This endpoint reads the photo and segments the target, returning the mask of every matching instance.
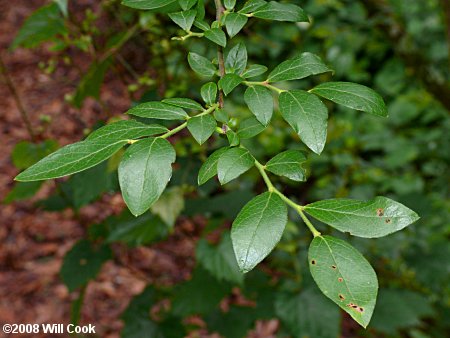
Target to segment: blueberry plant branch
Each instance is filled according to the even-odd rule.
[[[185,42],[192,37],[198,37],[206,43],[216,45],[217,57],[213,59],[191,52],[187,57],[189,65],[196,74],[211,80],[201,86],[200,94],[205,106],[190,98],[166,98],[162,100],[140,103],[126,113],[131,116],[155,120],[182,121],[171,130],[159,124],[144,123],[131,119],[109,124],[93,132],[83,141],[63,147],[21,173],[15,178],[20,181],[31,181],[51,179],[72,174],[92,167],[109,158],[121,148],[127,146],[118,168],[119,183],[124,201],[133,215],[138,216],[147,212],[160,198],[172,176],[172,165],[176,159],[176,151],[168,138],[186,128],[201,146],[215,133],[228,140],[228,145],[214,150],[199,169],[197,184],[201,185],[216,176],[222,185],[234,180],[256,165],[267,187],[267,191],[253,198],[242,209],[231,226],[231,240],[237,264],[242,272],[250,271],[266,258],[279,243],[288,220],[288,206],[296,211],[313,235],[308,254],[310,273],[321,291],[363,327],[368,325],[376,303],[378,288],[377,276],[367,260],[347,242],[321,233],[315,228],[308,216],[344,233],[365,238],[378,238],[401,230],[417,220],[419,215],[403,205],[385,197],[375,197],[367,201],[339,198],[318,201],[301,206],[283,194],[272,182],[268,173],[298,182],[306,181],[307,176],[302,164],[308,160],[305,152],[298,149],[286,150],[274,156],[263,165],[242,145],[241,140],[254,137],[265,130],[274,118],[282,118],[295,132],[305,147],[320,156],[325,147],[327,138],[328,109],[323,100],[328,100],[340,105],[379,117],[385,117],[389,114],[381,96],[368,87],[355,83],[338,81],[322,83],[308,90],[293,89],[285,90],[278,87],[279,82],[301,80],[311,76],[334,71],[319,56],[305,52],[276,66],[263,81],[253,80],[269,71],[265,65],[249,64],[245,41],[229,47],[231,41],[249,21],[258,19],[291,22],[308,22],[309,18],[301,7],[284,2],[257,0],[249,0],[238,9],[235,0],[214,0],[215,14],[213,19],[205,17],[207,12],[203,1],[123,0],[123,4],[138,9],[156,11],[174,8],[169,16],[186,34],[173,39]],[[236,115],[237,125],[230,118],[224,106],[225,99],[236,94],[235,89],[241,85],[245,86],[244,101],[253,117],[244,119]],[[274,116],[274,96],[278,97],[280,116]],[[200,112],[192,115],[186,111]]]

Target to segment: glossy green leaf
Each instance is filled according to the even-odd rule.
[[[198,242],[196,250],[196,257],[199,263],[215,277],[219,280],[224,280],[232,283],[241,285],[244,279],[244,275],[240,271],[234,254],[231,240],[229,232],[223,232],[220,243],[217,245],[211,245],[204,239],[202,239]]]
[[[313,151],[318,154],[320,154],[325,146],[327,134],[327,125],[328,111],[325,105],[316,96],[301,90],[294,90],[280,93],[279,101],[280,111],[283,117],[300,137],[303,142]]]
[[[268,82],[272,82],[302,79],[311,75],[314,75],[332,71],[328,66],[324,64],[322,60],[318,56],[311,53],[305,52],[298,57],[291,60],[284,61],[280,64],[269,74],[268,78]]]
[[[186,10],[188,11],[183,11],[169,14],[170,19],[173,21],[185,31],[190,31],[191,28],[194,22],[196,15],[196,11],[194,10]]]
[[[162,102],[168,104],[182,108],[202,111],[203,109],[202,105],[199,103],[191,99],[187,98],[168,98],[170,99],[166,99],[162,100]]]
[[[211,29],[204,32],[204,36],[211,41],[223,47],[226,47],[227,41],[225,33],[219,28],[211,28]]]
[[[280,240],[287,222],[287,209],[286,205],[276,193],[266,192],[254,198],[246,204],[232,224],[231,237],[234,250],[240,270],[245,273],[251,270],[269,254]]]
[[[299,22],[310,22],[308,17],[301,7],[292,4],[275,2],[276,1],[272,1],[257,9],[257,10],[252,13],[254,17],[265,19],[278,21]]]
[[[321,295],[318,289],[314,287],[310,287],[297,294],[287,294],[283,293],[277,295],[276,304],[276,311],[277,315],[288,328],[294,337],[329,338],[333,337],[336,338],[340,336],[341,316],[339,309],[330,301]]]
[[[386,197],[377,197],[368,201],[363,201],[347,199],[332,199],[315,202],[304,207],[305,211],[315,218],[343,232],[348,232],[352,235],[356,236],[369,238],[382,237],[402,229],[419,219],[419,216],[413,211],[401,204]]]
[[[126,151],[120,164],[118,169],[120,186],[124,200],[131,212],[136,216],[140,215],[150,208],[160,197],[172,175],[172,169],[171,165],[175,160],[176,155],[172,146],[167,140],[159,138],[148,138],[133,144]]]
[[[188,62],[190,66],[194,71],[200,75],[207,77],[211,77],[215,74],[217,69],[216,68],[212,63],[211,61],[204,57],[198,54],[191,52],[188,56]]]
[[[245,15],[237,13],[230,13],[226,16],[225,21],[225,26],[228,34],[230,38],[231,38],[238,34],[242,29],[248,21],[248,19]]]
[[[70,292],[86,284],[89,280],[94,279],[100,270],[104,262],[110,259],[112,255],[109,246],[103,245],[97,247],[92,243],[86,240],[80,240],[68,251],[64,258],[60,272],[62,280],[66,285]]]
[[[133,108],[127,111],[127,115],[128,114],[145,118],[149,118],[167,120],[185,120],[188,116],[186,112],[182,109],[178,107],[157,101],[153,101],[140,104]]]
[[[226,9],[231,10],[235,7],[236,3],[236,0],[224,0],[223,2]]]
[[[258,9],[266,5],[267,3],[266,1],[262,0],[248,0],[244,5],[240,11],[239,9],[239,13],[242,13],[247,14],[257,10]]]
[[[225,184],[234,179],[238,177],[247,171],[253,166],[255,161],[253,157],[248,150],[241,148],[231,148],[221,155],[217,163],[218,177],[221,184]]]
[[[18,181],[33,181],[51,179],[66,176],[92,167],[110,157],[126,144],[128,141],[127,139],[119,140],[116,139],[111,141],[106,137],[100,140],[88,140],[68,145],[51,154],[21,173],[15,179]]]
[[[194,22],[194,26],[202,30],[202,31],[206,31],[210,29],[211,28],[208,23],[202,20],[196,19]]]
[[[273,114],[273,109],[274,103],[272,94],[269,89],[262,86],[249,86],[245,92],[244,99],[250,110],[258,120],[261,123],[266,126],[267,126],[271,119]]]
[[[32,48],[37,46],[41,43],[50,40],[58,35],[64,35],[68,32],[65,27],[63,17],[57,4],[53,3],[46,6],[44,6],[35,11],[32,15],[28,17],[20,29],[12,43],[11,48],[14,49],[20,46],[27,48]]]
[[[183,10],[188,10],[190,9],[197,4],[197,0],[178,0],[178,1],[180,5]]]
[[[172,4],[177,3],[177,0],[122,0],[122,4],[129,7],[137,9],[148,10],[153,10],[163,8],[167,6]]]
[[[146,124],[133,120],[123,120],[109,124],[94,131],[87,137],[87,140],[98,140],[96,141],[107,140],[111,142],[122,140],[131,139],[137,139],[141,137],[154,135],[166,133],[169,130],[165,127],[157,124]]]
[[[238,85],[242,83],[244,79],[242,78],[238,75],[233,73],[228,73],[230,74],[225,74],[219,81],[219,86],[223,91],[225,95],[227,95],[233,91]]]
[[[224,152],[228,150],[228,148],[227,147],[223,147],[213,152],[202,165],[199,171],[198,178],[198,184],[201,185],[205,183],[210,179],[216,175],[217,175],[217,164],[219,159]]]
[[[321,84],[310,90],[311,92],[334,102],[353,109],[363,111],[372,114],[385,117],[388,116],[387,108],[381,96],[373,90],[365,86],[359,84],[347,82],[328,82]]]
[[[262,65],[255,64],[250,66],[242,73],[242,77],[247,78],[251,78],[264,74],[268,69],[267,67]]]
[[[212,82],[208,82],[201,87],[201,95],[206,104],[211,105],[215,103],[218,89],[216,83]]]
[[[217,126],[216,120],[210,115],[203,115],[201,116],[192,117],[192,118],[188,120],[188,124],[187,127],[194,138],[200,145],[204,143],[214,132]]]
[[[239,43],[230,50],[227,55],[225,61],[225,68],[227,73],[232,73],[241,74],[245,70],[247,63],[248,57],[246,48],[243,43]]]
[[[315,281],[324,295],[329,298],[345,311],[357,322],[365,328],[368,324],[373,313],[376,301],[378,289],[378,283],[376,273],[364,257],[353,247],[345,241],[329,236],[318,236],[313,239],[310,246],[308,255],[310,271]]]
[[[305,170],[301,165],[306,161],[306,157],[303,152],[296,150],[287,150],[277,155],[267,162],[266,166],[266,170],[280,176],[284,176],[292,180],[297,181],[305,181],[306,177],[305,174]]]
[[[240,139],[246,139],[251,138],[257,135],[263,131],[264,131],[266,127],[257,120],[256,117],[252,116],[252,117],[246,119],[241,122],[237,133]]]

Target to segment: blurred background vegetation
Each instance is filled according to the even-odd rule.
[[[446,337],[450,329],[450,203],[449,196],[450,168],[450,86],[449,79],[450,3],[446,0],[409,1],[405,0],[295,0],[311,17],[311,24],[276,23],[254,20],[229,45],[245,41],[249,54],[249,62],[266,65],[271,69],[281,62],[305,51],[316,53],[335,70],[333,80],[352,81],[372,87],[384,97],[389,109],[389,118],[385,119],[331,105],[327,144],[321,156],[309,154],[307,182],[300,184],[278,178],[277,184],[290,196],[303,203],[335,197],[366,199],[381,195],[395,199],[417,212],[422,219],[403,231],[375,240],[348,238],[372,263],[379,276],[380,288],[376,311],[367,331],[360,329],[319,292],[312,282],[306,264],[306,250],[311,237],[301,220],[293,214],[282,240],[270,257],[258,268],[244,276],[237,271],[228,231],[230,222],[245,203],[265,187],[255,170],[224,187],[213,181],[199,188],[196,183],[198,168],[209,152],[226,142],[218,137],[202,148],[190,137],[178,137],[173,140],[178,154],[177,165],[168,190],[150,212],[134,219],[127,211],[113,213],[101,221],[84,226],[82,238],[65,254],[60,277],[72,294],[72,321],[83,320],[83,298],[88,282],[95,279],[103,264],[110,259],[117,261],[129,247],[174,245],[174,237],[186,236],[193,240],[190,256],[177,261],[180,273],[153,273],[146,288],[132,300],[122,315],[121,337],[207,337],[215,333],[225,337]],[[126,88],[122,96],[129,106],[146,101],[178,96],[198,99],[202,80],[189,70],[186,57],[189,50],[214,58],[216,50],[213,44],[202,40],[170,41],[181,32],[166,15],[131,10],[112,0],[96,1],[68,1],[39,1],[40,7],[21,27],[17,25],[9,51],[25,48],[48,51],[50,56],[39,60],[40,72],[56,77],[60,68],[78,70],[71,92],[58,94],[59,99],[81,113],[91,98],[97,101],[100,113],[84,125],[84,134],[121,116],[102,99],[110,79],[118,79]],[[38,219],[43,212],[62,212],[71,208],[75,219],[82,208],[118,191],[116,167],[119,154],[110,161],[51,186],[43,197],[32,197],[43,187],[41,182],[13,184],[10,175],[9,192],[3,200],[5,204],[33,203]],[[29,139],[16,139],[10,162],[20,171],[58,147],[58,140],[49,139],[47,129],[54,122],[41,111],[23,109],[24,127],[29,129]],[[288,148],[302,149],[303,145],[278,116],[269,128],[245,144],[259,159],[264,160]],[[231,126],[238,126],[250,113],[244,105],[242,89],[234,92],[226,102],[225,109],[233,117]],[[330,73],[294,82],[295,88],[307,88],[331,78]],[[2,60],[3,78],[11,94],[18,91]],[[179,233],[176,229],[188,221],[195,230]],[[321,232],[345,237],[329,228],[319,225]],[[102,329],[113,337],[121,329]],[[293,83],[282,83],[286,89]]]

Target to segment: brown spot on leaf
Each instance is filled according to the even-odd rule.
[[[345,300],[345,297],[341,294],[338,295],[340,300]]]
[[[364,310],[362,307],[357,307],[356,310],[361,313],[365,311]]]
[[[343,278],[339,277],[338,280],[339,282],[343,282]]]
[[[334,265],[331,266],[332,269],[335,269],[338,268]]]
[[[349,303],[348,305],[347,303],[347,307],[352,307],[355,305],[353,303]]]
[[[389,218],[388,217],[385,221],[386,225],[387,224],[391,223],[391,219]]]
[[[316,265],[316,260],[312,259],[314,260],[311,260],[311,264],[314,265]]]
[[[382,217],[384,214],[384,210],[383,208],[379,208],[376,210],[377,216]]]
[[[79,263],[82,267],[83,266],[87,264],[87,260],[83,258],[84,259],[80,259]]]

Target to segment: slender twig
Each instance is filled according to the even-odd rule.
[[[225,75],[225,64],[224,59],[223,48],[220,46],[218,46],[218,53],[217,51],[219,70],[219,74],[221,78]],[[222,4],[221,0],[215,0],[216,14],[216,21],[220,23],[221,23],[222,15],[224,11],[224,8]],[[224,95],[222,90],[219,90],[219,97],[218,99],[219,107],[222,108],[224,107]]]
[[[277,194],[284,202],[295,210],[300,216],[309,229],[312,233],[314,237],[321,236],[321,234],[314,226],[309,220],[303,212],[304,208],[303,206],[296,203],[290,199],[282,193],[276,188],[274,186],[267,174],[265,170],[265,166],[262,165],[259,161],[255,160],[255,165],[258,170],[263,178],[264,181],[268,189],[268,191]]]
[[[36,140],[35,134],[30,121],[28,113],[24,106],[17,90],[9,75],[6,67],[0,54],[0,72],[3,76],[5,84],[9,89],[15,101],[27,130],[32,141],[35,142]]]
[[[252,81],[244,81],[243,84],[249,86],[255,86],[253,85],[263,86],[276,92],[279,94],[286,91],[287,90],[284,90],[269,84],[267,81],[258,82]]]

